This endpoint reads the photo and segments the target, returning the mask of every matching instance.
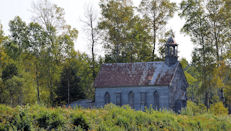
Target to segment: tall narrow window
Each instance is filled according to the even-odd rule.
[[[144,109],[146,105],[146,93],[145,92],[141,92],[140,95],[140,100],[141,110],[145,110]]]
[[[134,108],[134,94],[131,90],[128,95],[128,97],[129,105],[132,107],[130,108]]]
[[[107,92],[106,92],[104,97],[105,103],[106,104],[110,103],[110,94]]]
[[[116,93],[116,105],[121,106],[121,93]]]
[[[154,94],[154,107],[155,109],[159,109],[159,95],[157,91],[155,91]]]

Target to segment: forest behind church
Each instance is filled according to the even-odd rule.
[[[174,37],[174,32],[166,27],[169,20],[176,12],[185,22],[181,30],[185,35],[189,35],[195,47],[192,54],[192,60],[190,63],[184,58],[180,60],[189,84],[187,91],[188,101],[189,105],[193,105],[193,109],[203,112],[208,112],[212,107],[216,111],[222,110],[226,114],[231,112],[231,26],[231,0],[183,0],[179,5],[168,0],[142,0],[139,6],[135,7],[130,0],[125,0],[121,1],[115,0],[101,0],[99,4],[101,10],[100,17],[96,15],[94,9],[90,6],[85,7],[86,11],[82,20],[84,25],[85,35],[89,38],[88,43],[91,50],[91,55],[74,50],[74,45],[75,41],[78,37],[79,31],[66,23],[64,17],[65,13],[64,9],[46,0],[36,2],[33,6],[33,18],[30,23],[26,23],[20,16],[15,16],[9,23],[10,34],[6,36],[1,25],[0,28],[0,103],[13,107],[20,105],[32,105],[37,104],[52,107],[61,106],[82,99],[94,99],[94,90],[93,83],[101,64],[105,63],[161,61],[164,60],[164,45],[169,37]],[[98,46],[102,47],[101,52],[105,52],[103,56],[98,54],[94,51]]]

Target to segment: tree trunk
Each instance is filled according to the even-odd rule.
[[[93,21],[93,20],[94,19],[90,18],[91,33],[92,45],[92,67],[93,65],[92,70],[93,79],[95,79],[96,75],[95,70],[95,57],[94,48],[95,44],[95,40],[94,36],[95,38],[94,34]]]
[[[40,94],[39,87],[38,74],[38,68],[36,63],[36,79],[37,93],[37,101],[39,105],[40,103]]]
[[[153,47],[152,56],[153,62],[155,59],[155,55],[156,41],[156,29],[155,16],[155,11],[154,13],[153,26]]]
[[[68,105],[69,107],[70,97],[70,91],[69,82],[69,78],[68,81]]]
[[[207,90],[205,93],[205,105],[207,108],[208,110],[209,108],[209,94]]]
[[[216,54],[217,64],[219,61],[219,57],[220,59],[219,52],[219,44],[218,46],[219,41],[218,40],[218,36],[216,35],[218,35],[215,29],[216,27],[215,21],[214,23],[214,36],[216,49]]]

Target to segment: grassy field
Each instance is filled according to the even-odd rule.
[[[114,105],[110,104],[100,109],[86,109],[78,108],[74,109],[57,107],[59,108],[47,108],[43,106],[36,105],[30,106],[20,106],[13,108],[4,105],[0,105],[0,130],[53,130],[92,130],[105,131],[110,130],[114,131],[123,130],[139,131],[170,130],[174,130],[178,131],[182,130],[186,131],[195,130],[215,130],[231,130],[231,119],[230,115],[216,115],[209,113],[198,114],[192,115],[194,114],[182,115],[188,113],[186,111],[180,115],[170,111],[155,111],[147,108],[145,112],[141,111],[135,111],[128,106],[118,107]]]

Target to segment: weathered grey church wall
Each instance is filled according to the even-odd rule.
[[[96,88],[95,93],[95,106],[98,107],[102,107],[105,105],[105,101],[104,97],[106,92],[108,92],[110,95],[110,102],[114,104],[116,103],[116,94],[121,93],[121,105],[129,105],[128,98],[129,100],[128,95],[130,91],[133,91],[134,95],[134,109],[139,110],[143,108],[142,106],[141,108],[141,94],[142,92],[146,93],[146,106],[149,107],[149,106],[154,104],[154,92],[157,91],[159,95],[159,107],[163,109],[168,109],[169,107],[169,91],[168,86],[148,86],[144,87],[127,87],[101,88]]]
[[[175,75],[170,85],[169,92],[170,92],[169,95],[169,107],[174,110],[176,111],[178,109],[176,109],[177,103],[179,100],[181,107],[185,107],[186,106],[184,102],[186,102],[187,99],[186,94],[186,90],[188,86],[187,81],[185,77],[184,72],[182,68],[180,62],[179,64],[176,71]]]

